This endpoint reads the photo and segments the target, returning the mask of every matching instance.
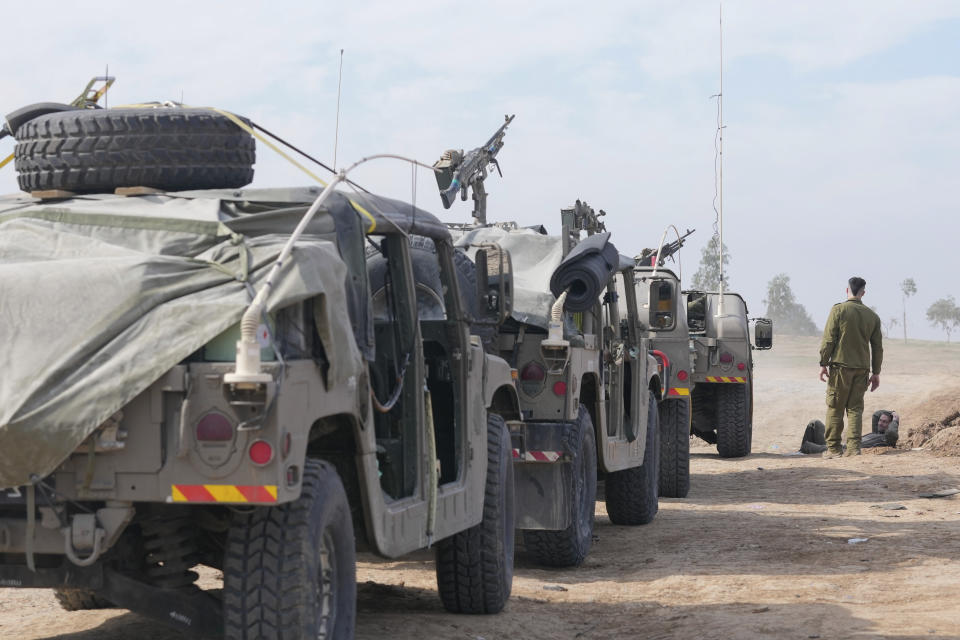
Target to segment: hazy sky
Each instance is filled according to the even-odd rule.
[[[714,2],[402,2],[101,2],[46,2],[35,20],[22,10],[7,21],[2,113],[37,101],[69,101],[106,65],[118,79],[108,98],[112,104],[171,99],[237,111],[330,163],[333,157],[339,51],[345,48],[338,166],[377,152],[395,152],[432,163],[446,147],[469,148],[482,144],[508,113],[516,114],[500,156],[505,178],[488,180],[490,217],[558,229],[559,209],[580,198],[608,212],[606,222],[623,254],[654,244],[667,224],[697,230],[681,256],[688,281],[713,230],[715,95],[719,89],[718,3]],[[732,0],[724,3],[724,239],[732,255],[729,283],[745,296],[753,316],[763,314],[766,282],[785,271],[799,300],[821,327],[831,304],[843,298],[846,279],[856,273],[868,281],[866,301],[885,319],[902,314],[899,281],[914,277],[919,291],[907,306],[911,336],[943,339],[925,320],[926,307],[949,293],[960,299],[958,271],[960,137],[960,1],[769,2]],[[413,183],[408,166],[383,162],[366,166],[352,176],[371,190],[410,200]],[[255,186],[307,184],[308,179],[258,144]],[[432,175],[418,175],[416,202],[449,220],[469,221],[469,201],[443,212]],[[0,172],[0,193],[17,190],[12,164]],[[13,150],[9,138],[0,143],[4,156]]]

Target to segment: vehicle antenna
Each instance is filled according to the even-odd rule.
[[[341,98],[342,72],[342,68],[344,49],[340,48],[340,58],[338,80],[338,90],[336,115],[335,138],[333,161],[333,168],[336,169],[337,152],[339,129],[340,102]]]
[[[107,96],[105,91],[104,96],[104,108],[109,108],[109,99],[108,94]],[[105,66],[105,78],[109,78],[109,65],[108,62]]]
[[[724,277],[723,232],[723,186],[722,181],[723,127],[722,103],[723,95],[723,46],[722,23],[722,2],[719,7],[720,49],[720,88],[718,96],[718,138],[719,142],[718,151],[718,184],[717,188],[718,196],[718,219],[719,227],[718,231],[719,241],[718,247],[719,255],[719,297],[717,307],[717,317],[725,316],[724,303]]]

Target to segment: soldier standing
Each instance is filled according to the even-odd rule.
[[[882,340],[880,320],[876,313],[862,303],[866,281],[856,276],[849,279],[847,291],[848,299],[833,306],[826,324],[820,349],[820,380],[828,383],[826,399],[827,404],[825,437],[827,449],[822,455],[826,458],[859,455],[861,446],[863,399],[867,386],[873,391],[879,386],[879,375],[882,362]],[[842,447],[843,420],[844,411],[848,419],[847,447],[845,454]]]

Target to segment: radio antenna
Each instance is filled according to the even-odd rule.
[[[337,152],[339,132],[340,103],[341,99],[342,72],[344,48],[340,48],[340,58],[338,80],[338,86],[335,133],[335,139],[333,159],[333,167],[336,171],[337,163]]]
[[[719,238],[719,296],[717,308],[717,317],[725,315],[724,304],[724,279],[723,224],[723,171],[722,166],[723,162],[723,113],[722,109],[723,93],[723,43],[722,20],[722,3],[720,3],[719,10],[720,45],[720,87],[718,97],[718,137],[719,141],[718,154],[718,164],[719,168],[718,179],[718,212],[719,228],[718,232]]]

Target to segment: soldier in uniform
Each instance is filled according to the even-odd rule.
[[[861,447],[863,397],[868,385],[873,392],[878,386],[883,352],[880,320],[876,313],[862,303],[866,281],[856,276],[849,279],[847,291],[848,299],[833,306],[825,326],[820,351],[820,381],[827,381],[825,438],[827,449],[822,455],[826,458],[859,455]],[[844,453],[842,443],[844,411],[848,420],[847,447]]]
[[[872,429],[871,433],[864,435],[861,444],[861,448],[884,447],[895,447],[898,440],[899,422],[899,416],[896,411],[882,410],[875,411],[872,418]],[[827,451],[824,422],[818,420],[811,420],[805,430],[801,444],[800,452],[806,454],[822,453]]]

